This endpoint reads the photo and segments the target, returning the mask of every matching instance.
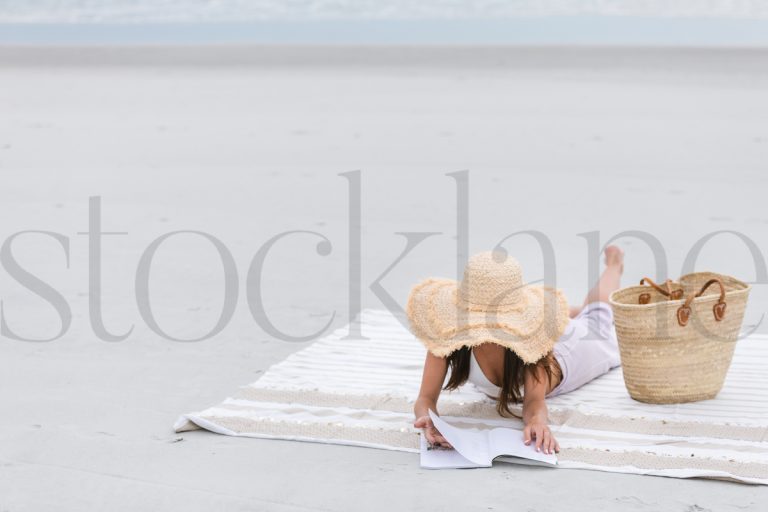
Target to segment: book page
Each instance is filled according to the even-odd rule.
[[[477,464],[465,458],[456,449],[430,449],[423,432],[420,436],[420,467],[427,469],[451,469],[470,468],[487,467],[489,466]]]
[[[460,429],[449,424],[441,418],[430,409],[429,413],[434,425],[445,438],[453,447],[457,451],[465,458],[477,464],[482,465],[487,467],[492,465],[492,457],[489,451],[489,432],[481,430]]]
[[[525,445],[524,441],[523,432],[514,429],[499,427],[490,431],[489,436],[489,451],[492,458],[504,455],[505,456],[519,457],[551,465],[557,465],[557,460],[555,454],[547,454],[536,451],[533,440],[530,445]]]

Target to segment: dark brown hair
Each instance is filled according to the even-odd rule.
[[[510,349],[506,347],[504,355],[504,368],[500,394],[496,408],[499,415],[519,417],[509,409],[509,403],[518,403],[522,401],[524,388],[525,376],[527,372],[531,373],[536,381],[540,382],[539,375],[537,369],[541,366],[545,371],[550,384],[558,373],[553,353],[550,352],[535,363],[527,364]],[[470,347],[461,347],[447,356],[447,360],[450,368],[450,375],[448,383],[444,386],[443,390],[454,390],[466,382],[469,375],[471,351]]]

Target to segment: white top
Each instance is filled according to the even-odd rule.
[[[468,379],[471,382],[482,392],[491,398],[497,399],[500,394],[501,388],[495,385],[484,375],[480,366],[475,357],[474,351],[470,348],[470,367]]]

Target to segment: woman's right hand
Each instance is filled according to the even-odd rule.
[[[422,428],[427,441],[432,445],[442,448],[450,449],[452,447],[434,425],[431,418],[427,415],[419,417],[415,420],[414,425],[415,428]]]

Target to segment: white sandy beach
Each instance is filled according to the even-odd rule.
[[[325,235],[333,247],[327,256],[317,254],[318,234],[294,234],[276,243],[265,262],[263,282],[264,304],[276,328],[296,336],[319,331],[335,310],[332,328],[348,322],[348,180],[338,174],[359,170],[362,183],[362,306],[384,307],[369,287],[401,253],[406,244],[399,232],[440,232],[420,243],[381,283],[394,300],[403,305],[411,285],[423,276],[456,276],[456,181],[445,173],[469,171],[470,251],[484,250],[518,230],[540,230],[551,239],[557,257],[557,279],[572,303],[580,303],[588,287],[586,233],[598,231],[602,242],[625,230],[643,231],[658,238],[667,253],[669,275],[676,278],[696,241],[718,230],[736,231],[754,241],[764,259],[768,254],[768,51],[515,48],[381,48],[223,47],[192,48],[0,48],[0,241],[24,229],[57,232],[69,237],[69,268],[61,245],[50,237],[31,233],[14,239],[13,254],[21,265],[59,291],[72,307],[72,326],[59,340],[34,343],[0,338],[0,511],[105,509],[112,510],[356,510],[469,509],[574,510],[762,510],[768,489],[731,483],[576,471],[544,471],[504,464],[488,470],[430,472],[419,468],[415,454],[297,442],[232,438],[204,432],[173,434],[172,425],[178,414],[211,406],[308,342],[283,342],[266,333],[248,314],[245,280],[251,259],[272,236],[297,229]],[[185,343],[162,339],[140,318],[133,289],[140,255],[155,238],[175,230],[199,230],[218,237],[232,253],[238,267],[239,303],[229,326],[210,340]],[[217,322],[223,298],[221,262],[210,243],[190,234],[167,239],[155,255],[151,277],[152,308],[160,326],[177,338],[199,338]],[[7,326],[22,337],[53,338],[61,327],[53,307],[14,281],[5,268],[0,269],[0,297]],[[102,231],[128,233],[103,237],[103,321],[113,334],[133,333],[123,342],[98,340],[89,323],[88,237],[88,196],[102,196]],[[695,266],[755,281],[755,266],[747,248],[733,235],[717,235],[704,248]],[[620,239],[627,254],[625,284],[655,273],[651,251],[638,240]],[[517,236],[504,245],[520,259],[529,281],[542,278],[540,251],[530,239]],[[768,334],[761,317],[768,308],[768,287],[755,284],[744,324]]]

